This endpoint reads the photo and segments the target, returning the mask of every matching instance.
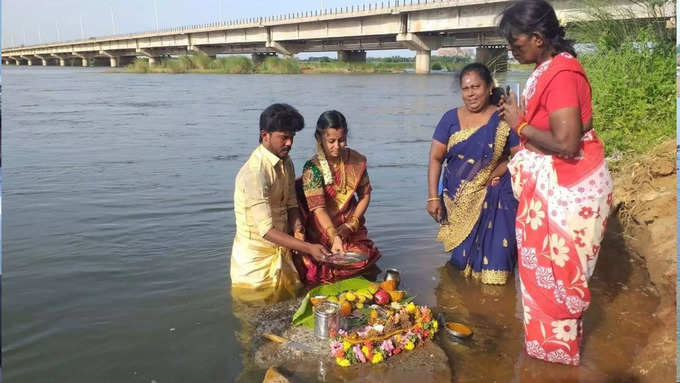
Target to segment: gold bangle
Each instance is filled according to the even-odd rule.
[[[440,197],[434,197],[432,198],[428,198],[426,202],[428,202],[428,203],[432,201],[439,201],[440,199]]]
[[[522,129],[524,129],[529,124],[526,122],[522,122],[518,127],[516,131],[519,136],[522,136]]]
[[[348,218],[346,224],[349,229],[353,232],[355,232],[359,229],[360,223],[360,219],[354,216],[352,216]]]

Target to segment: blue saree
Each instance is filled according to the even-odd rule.
[[[510,176],[507,171],[496,186],[487,186],[491,173],[501,161],[507,158],[510,148],[519,144],[519,138],[499,116],[498,111],[493,114],[486,125],[476,128],[461,129],[457,108],[445,113],[436,129],[432,138],[448,146],[442,171],[441,199],[445,208],[445,215],[436,239],[443,243],[445,251],[451,252],[450,263],[463,272],[466,277],[471,277],[487,284],[505,284],[515,265],[516,259],[515,221],[517,202],[513,195]]]

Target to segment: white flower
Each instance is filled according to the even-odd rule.
[[[545,218],[545,214],[542,210],[542,205],[541,201],[536,200],[532,199],[530,202],[530,205],[526,220],[526,224],[527,222],[533,230],[537,230],[542,224],[543,219]]]
[[[567,308],[571,314],[575,314],[583,312],[586,308],[587,308],[588,304],[576,296],[568,296],[566,299],[566,304]]]
[[[521,257],[522,265],[527,268],[532,270],[536,268],[538,262],[536,254],[536,249],[531,247],[527,248],[523,247],[521,250]]]
[[[572,364],[572,360],[570,356],[562,349],[558,349],[556,350],[551,352],[547,354],[547,357],[548,361],[555,363],[570,364]]]
[[[517,248],[522,248],[523,232],[521,228],[517,228],[516,231],[516,238]]]
[[[569,258],[569,249],[566,245],[565,239],[556,234],[550,234],[550,252],[552,261],[560,267],[564,267],[565,263]]]
[[[524,321],[525,325],[528,325],[531,319],[530,308],[529,306],[525,305],[524,306]]]
[[[564,303],[566,296],[566,290],[565,288],[562,280],[557,280],[557,282],[556,286],[554,290],[554,294],[556,301],[560,304]]]
[[[538,285],[543,288],[547,289],[551,289],[555,287],[555,283],[554,276],[551,269],[546,267],[539,266],[536,270],[535,274]]]
[[[563,320],[553,321],[551,324],[553,328],[553,333],[557,339],[567,342],[572,341],[576,338],[577,334],[577,319],[567,319]]]
[[[528,355],[534,357],[534,358],[543,359],[545,358],[545,352],[543,348],[541,346],[538,341],[534,340],[532,341],[526,342],[525,347],[526,345],[526,351]]]

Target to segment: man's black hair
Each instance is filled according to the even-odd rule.
[[[269,106],[261,113],[259,125],[261,131],[269,132],[270,133],[278,131],[287,132],[298,132],[304,128],[304,117],[293,107],[284,103],[277,103]],[[259,142],[262,142],[262,138],[260,134]]]

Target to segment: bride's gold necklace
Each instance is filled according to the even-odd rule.
[[[345,194],[346,190],[346,173],[344,167],[343,152],[341,150],[340,155],[338,160],[330,163],[333,171],[334,179],[337,181],[336,174],[339,174],[340,178],[340,183],[337,190],[341,193]]]

